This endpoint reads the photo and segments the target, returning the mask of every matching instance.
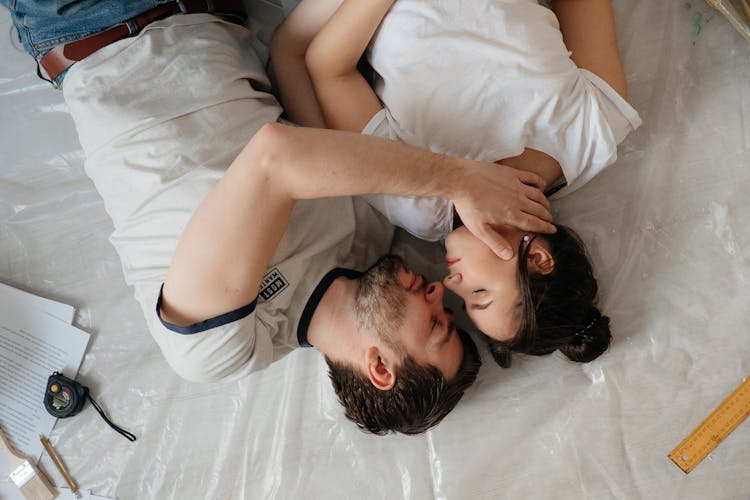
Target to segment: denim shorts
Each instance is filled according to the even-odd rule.
[[[78,40],[125,22],[134,17],[161,4],[170,3],[175,0],[0,0],[0,4],[9,9],[20,41],[28,53],[37,61],[55,46]],[[53,84],[59,86],[65,74],[64,72],[58,76]]]

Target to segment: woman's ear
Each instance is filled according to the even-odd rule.
[[[530,245],[527,256],[527,261],[529,273],[536,274],[547,275],[554,271],[555,265],[555,260],[551,253],[548,242],[539,238],[535,238]]]
[[[371,346],[366,350],[365,355],[366,368],[368,377],[373,385],[377,388],[383,390],[389,390],[395,385],[396,377],[395,369],[391,364],[389,360],[377,347]]]

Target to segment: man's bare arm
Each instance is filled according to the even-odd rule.
[[[178,325],[187,325],[245,306],[256,297],[263,274],[283,235],[296,200],[373,193],[443,197],[453,199],[464,222],[481,234],[500,224],[512,224],[530,231],[552,232],[546,198],[533,185],[541,185],[541,179],[536,175],[490,164],[438,155],[397,142],[353,133],[270,124],[260,130],[235,160],[223,178],[201,204],[189,222],[178,245],[165,281],[161,314],[164,319]]]

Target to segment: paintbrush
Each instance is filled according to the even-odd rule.
[[[10,478],[20,490],[24,497],[28,500],[52,500],[57,494],[56,488],[52,485],[47,477],[32,464],[33,463],[14,449],[0,427],[0,442],[7,458],[10,471]]]

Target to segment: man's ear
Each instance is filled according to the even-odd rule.
[[[527,257],[528,269],[531,274],[535,274],[548,275],[555,269],[555,261],[552,255],[547,242],[536,237],[531,243]]]
[[[395,367],[391,363],[390,359],[375,346],[370,346],[365,353],[365,358],[367,374],[372,384],[377,388],[383,390],[389,390],[394,386],[396,379]]]

